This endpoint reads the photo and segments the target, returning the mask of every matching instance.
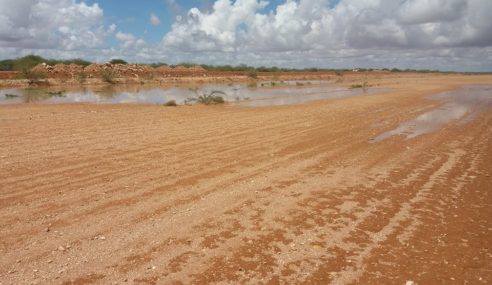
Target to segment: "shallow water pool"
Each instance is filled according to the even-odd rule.
[[[192,85],[160,86],[134,85],[118,85],[83,87],[61,87],[13,89],[0,89],[0,104],[46,103],[114,103],[153,104],[163,104],[170,101],[174,101],[179,105],[193,103],[193,99],[201,95],[214,94],[223,97],[227,104],[234,106],[266,106],[292,104],[297,104],[315,100],[329,99],[373,93],[379,90],[374,88],[358,89],[353,89],[331,85],[332,81],[277,81],[261,82],[253,84],[214,84]]]
[[[421,135],[433,132],[440,129],[446,125],[453,122],[459,124],[465,124],[470,121],[480,113],[492,109],[492,85],[466,85],[459,89],[440,93],[429,97],[430,99],[442,101],[444,104],[438,108],[426,112],[409,121],[403,122],[396,128],[385,132],[373,138],[370,142],[379,142],[394,136],[402,136],[406,139],[411,139]]]

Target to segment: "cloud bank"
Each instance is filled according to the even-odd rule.
[[[488,16],[492,8],[492,1],[486,0],[389,0],[341,1],[332,9],[327,1],[316,0],[287,1],[277,7],[275,11],[262,11],[267,3],[263,1],[251,0],[217,0],[210,11],[190,10],[185,18],[173,24],[171,31],[163,37],[162,47],[179,51],[202,53],[227,53],[238,58],[255,62],[275,62],[282,61],[296,65],[306,61],[320,65],[338,64],[343,59],[354,64],[366,62],[385,65],[398,64],[408,65],[426,61],[432,58],[440,65],[453,65],[462,58],[468,60],[465,64],[474,65],[485,59],[491,60],[492,30],[492,17]],[[468,52],[476,54],[476,60],[463,54]]]
[[[5,0],[0,0],[0,46],[5,47],[40,49],[59,49],[64,50],[87,49],[98,47],[104,43],[105,35],[103,24],[103,10],[96,4],[89,6],[83,2],[77,3],[70,0],[17,0],[13,1]]]
[[[234,64],[245,63],[257,65],[340,67],[360,66],[369,67],[433,68],[463,70],[492,70],[492,18],[489,14],[492,9],[492,0],[342,0],[334,6],[327,0],[287,0],[272,9],[268,2],[263,0],[216,0],[210,8],[193,8],[177,17],[169,31],[164,32],[160,43],[150,44],[138,36],[117,29],[114,25],[104,28],[104,14],[98,4],[89,5],[75,0],[0,0],[0,46],[14,52],[21,50],[40,50],[84,56],[94,54],[94,49],[100,49],[99,57],[124,56],[131,61],[166,61],[172,63],[182,61],[191,61],[220,64]],[[120,44],[119,47],[109,47],[107,41],[114,36]],[[155,26],[160,25],[160,19],[151,14],[150,21]],[[167,0],[168,6],[172,4],[176,11],[181,9],[174,0]]]

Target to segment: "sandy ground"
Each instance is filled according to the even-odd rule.
[[[13,105],[0,107],[0,284],[388,284],[405,284],[408,280],[420,284],[492,284],[492,111],[483,112],[465,126],[451,124],[433,133],[406,140],[396,137],[372,144],[370,139],[441,103],[423,97],[467,83],[492,83],[491,76],[425,75],[406,75],[374,77],[369,83],[393,88],[388,93],[290,106],[258,108],[235,108],[224,106],[167,107],[136,105]]]

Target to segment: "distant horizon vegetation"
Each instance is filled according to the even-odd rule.
[[[189,67],[196,66],[200,66],[208,71],[223,71],[248,72],[252,71],[263,72],[293,72],[298,71],[321,72],[331,71],[336,72],[356,70],[361,72],[368,71],[412,72],[427,73],[449,73],[472,74],[490,74],[492,71],[488,72],[469,72],[447,71],[423,69],[409,69],[387,68],[360,68],[356,67],[352,68],[321,68],[317,67],[297,68],[286,68],[273,66],[269,67],[261,66],[257,67],[244,64],[232,65],[213,65],[185,62],[174,64],[169,64],[161,62],[146,64],[155,68],[162,66],[174,67],[179,66]],[[84,67],[97,62],[93,62],[78,58],[61,60],[62,59],[50,59],[44,58],[38,55],[31,54],[19,58],[0,60],[0,71],[17,71],[24,72],[31,69],[37,65],[43,63],[50,65],[63,64],[76,64]],[[125,60],[116,58],[109,61],[106,63],[117,64],[144,64],[142,63],[129,63]]]

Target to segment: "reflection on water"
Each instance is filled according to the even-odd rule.
[[[256,98],[255,100],[239,101],[233,103],[233,105],[254,107],[271,106],[281,105],[298,104],[307,103],[305,102],[327,99],[333,99],[345,97],[377,93],[383,90],[375,88],[371,89],[366,88],[364,89],[349,89],[342,87],[325,87],[323,88],[308,88],[284,90],[271,90],[268,92],[263,92],[251,98]]]
[[[194,101],[189,99],[206,94],[220,94],[228,104],[236,106],[265,106],[303,103],[308,101],[358,95],[378,91],[375,89],[367,90],[330,86],[331,81],[318,81],[274,81],[257,83],[253,85],[243,84],[208,84],[196,86],[188,86],[184,85],[167,87],[161,86],[129,85],[113,85],[105,86],[69,88],[56,87],[48,88],[6,89],[0,91],[0,104],[23,103],[31,103],[35,102],[46,103],[76,103],[81,102],[104,103],[130,103],[153,104],[163,104],[173,99],[177,104],[185,104]]]
[[[383,133],[371,140],[371,142],[379,142],[390,137],[397,135],[403,136],[407,139],[411,139],[423,134],[426,134],[437,130],[443,127],[447,124],[454,121],[463,124],[473,119],[478,113],[492,109],[492,85],[467,85],[460,89],[441,93],[431,96],[430,99],[443,101],[446,103],[438,108],[422,114],[410,121],[404,122],[395,129]]]

